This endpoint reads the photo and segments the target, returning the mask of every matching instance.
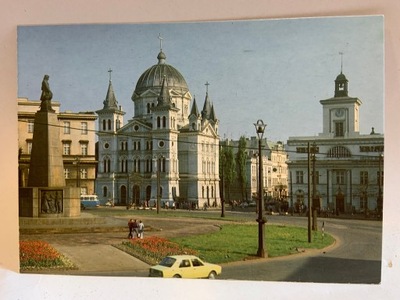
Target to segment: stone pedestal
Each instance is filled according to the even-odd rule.
[[[35,117],[33,139],[28,181],[28,187],[20,188],[19,201],[19,217],[45,218],[66,217],[75,217],[80,216],[80,189],[73,187],[67,187],[65,181],[62,150],[63,146],[60,137],[60,129],[57,115],[51,108],[51,104],[41,106],[41,110],[36,113]]]
[[[73,187],[62,187],[58,188],[54,187],[51,188],[47,187],[39,188],[41,187],[28,187],[19,189],[19,217],[39,217],[44,218],[67,217],[75,217],[80,216],[80,189]]]
[[[64,187],[65,183],[64,170],[62,152],[62,144],[60,138],[60,129],[57,114],[50,111],[38,111],[35,116],[33,139],[30,163],[30,170],[28,180],[28,187]]]

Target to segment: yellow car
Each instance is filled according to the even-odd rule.
[[[215,279],[216,276],[221,274],[222,267],[218,265],[204,262],[199,258],[195,256],[191,255],[175,255],[165,257],[159,264],[150,268],[149,273],[149,277],[156,277],[179,278],[204,278]]]

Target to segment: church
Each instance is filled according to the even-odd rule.
[[[214,106],[209,97],[207,82],[203,107],[201,111],[191,93],[184,77],[177,69],[166,63],[166,57],[161,44],[156,64],[145,70],[138,80],[131,99],[134,105],[134,115],[128,122],[124,123],[125,114],[118,102],[112,85],[111,72],[108,88],[102,109],[95,111],[98,115],[98,141],[97,150],[98,166],[96,184],[96,192],[102,204],[112,200],[115,205],[133,205],[143,207],[154,207],[159,196],[161,207],[174,204],[178,207],[199,207],[220,205],[219,181],[219,121],[216,117]]]

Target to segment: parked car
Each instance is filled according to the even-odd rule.
[[[222,270],[222,267],[218,265],[205,262],[199,258],[195,256],[191,255],[176,255],[165,257],[159,264],[151,267],[149,271],[149,276],[152,277],[180,278],[204,278],[215,279],[216,276],[221,274]]]

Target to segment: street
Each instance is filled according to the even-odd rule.
[[[377,284],[381,281],[382,223],[383,222],[371,220],[359,220],[332,218],[318,218],[318,225],[319,231],[324,223],[325,231],[336,238],[336,244],[322,250],[308,250],[303,253],[284,257],[260,259],[222,264],[223,272],[217,279],[224,280],[284,281],[297,282],[340,283],[354,283]],[[42,239],[47,241],[79,265],[79,270],[71,270],[44,272],[54,274],[122,276],[143,277],[148,277],[148,265],[116,249],[110,245],[118,243],[125,238],[125,232],[106,232],[99,233],[44,234],[24,235],[20,237],[24,239]],[[172,219],[145,217],[147,224],[156,224],[161,228],[169,228],[151,234],[166,236],[189,235],[209,232],[216,229],[215,225],[221,221],[216,220],[193,218],[178,218]],[[281,224],[307,227],[307,218],[296,216],[275,216],[267,216],[269,224]],[[240,218],[255,221],[255,212],[231,211],[227,214],[240,214]],[[116,218],[125,227],[125,218]],[[209,211],[210,214],[220,213],[216,211]]]

